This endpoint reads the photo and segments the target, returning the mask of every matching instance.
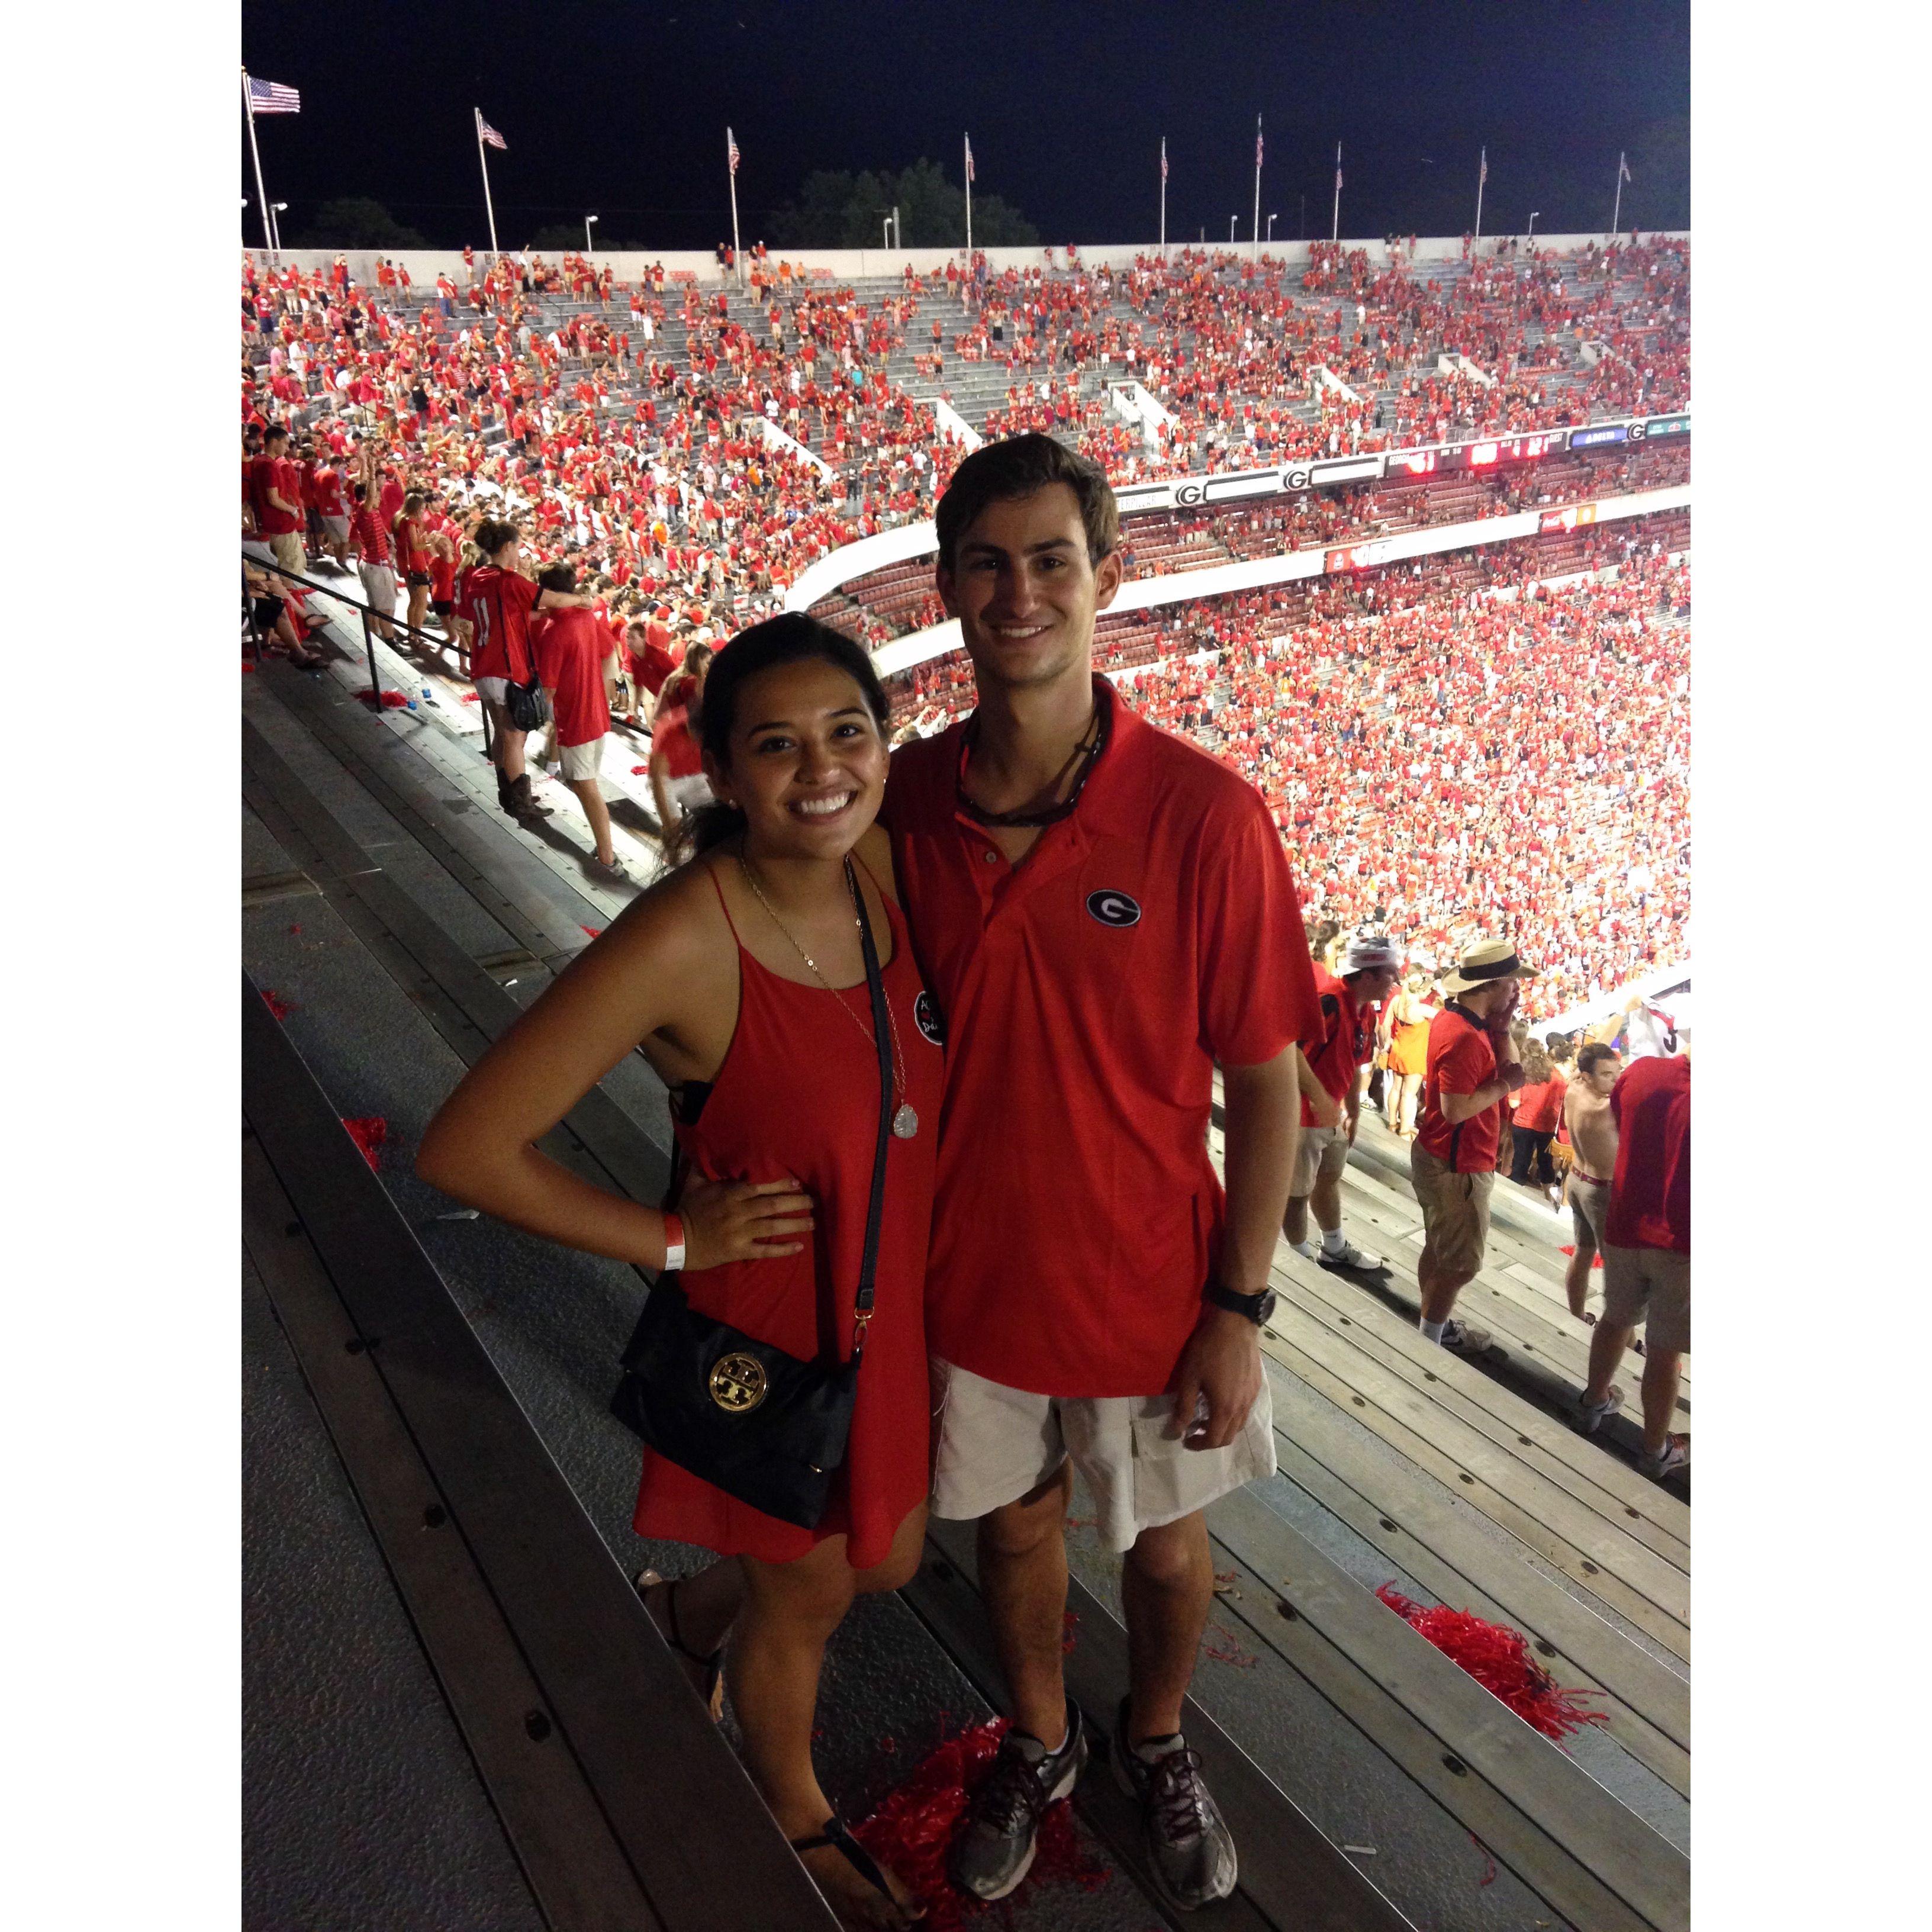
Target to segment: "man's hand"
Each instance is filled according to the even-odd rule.
[[[1502,1062],[1498,1069],[1498,1076],[1509,1092],[1514,1093],[1520,1090],[1525,1083],[1526,1076],[1522,1064],[1516,1059],[1509,1059]]]
[[[1204,1305],[1176,1370],[1174,1409],[1172,1430],[1192,1450],[1227,1447],[1240,1434],[1261,1391],[1263,1376],[1258,1327],[1244,1316],[1211,1305]],[[1204,1424],[1195,1422],[1198,1403],[1204,1395],[1208,1413]]]
[[[1355,1144],[1360,1121],[1360,1108],[1358,1104],[1348,1108],[1346,1117],[1346,1135],[1348,1144],[1352,1147]]]
[[[1307,1096],[1308,1103],[1318,1126],[1324,1130],[1332,1130],[1342,1124],[1343,1110],[1324,1089],[1318,1089]]]

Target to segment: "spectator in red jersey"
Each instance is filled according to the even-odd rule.
[[[1457,1294],[1479,1272],[1484,1256],[1504,1100],[1522,1087],[1524,1075],[1508,1032],[1522,979],[1533,976],[1507,940],[1484,940],[1466,950],[1443,984],[1448,1002],[1430,1023],[1426,1071],[1418,1133],[1411,1149],[1411,1174],[1424,1220],[1425,1241],[1418,1270],[1422,1294],[1420,1324],[1425,1337],[1458,1353],[1480,1354],[1489,1346],[1488,1334],[1451,1319]]]
[[[426,520],[426,500],[423,492],[412,490],[406,493],[392,526],[392,541],[397,569],[407,586],[408,600],[404,622],[412,630],[421,630],[427,617],[433,585],[431,539]]]
[[[336,569],[346,573],[349,568],[348,554],[350,533],[350,508],[342,470],[332,458],[318,463],[313,478],[315,504],[320,519],[322,541]]]
[[[1323,1125],[1310,1099],[1304,1098],[1300,1148],[1283,1226],[1284,1234],[1300,1254],[1332,1269],[1379,1273],[1385,1266],[1379,1256],[1357,1248],[1342,1233],[1340,1181],[1359,1124],[1362,1070],[1373,1057],[1379,1005],[1397,984],[1401,955],[1384,934],[1358,934],[1348,941],[1340,960],[1340,977],[1316,964],[1313,973],[1320,1012],[1320,1030],[1298,1043],[1304,1062],[1342,1117],[1336,1124]],[[1310,1201],[1322,1238],[1318,1247],[1306,1238]]]
[[[395,610],[396,584],[388,528],[380,514],[377,484],[369,481],[357,486],[356,508],[350,522],[358,553],[358,573],[365,600],[375,614],[370,620],[375,634],[386,640],[392,640],[395,634],[388,620]]]
[[[278,565],[290,576],[302,575],[306,562],[302,536],[304,523],[298,467],[288,459],[289,432],[280,425],[272,425],[265,432],[262,452],[250,464],[251,504],[257,532],[265,538]]]
[[[1517,1095],[1511,1118],[1510,1179],[1517,1184],[1553,1188],[1556,1177],[1550,1148],[1562,1112],[1565,1085],[1542,1043],[1528,1039],[1520,1048],[1526,1082]]]
[[[1640,1319],[1646,1324],[1646,1342],[1641,1389],[1644,1433],[1639,1469],[1654,1480],[1690,1467],[1689,1436],[1670,1432],[1680,1384],[1682,1358],[1690,1347],[1690,1058],[1689,1021],[1680,1012],[1676,1017],[1676,1054],[1638,1058],[1623,1072],[1611,1093],[1608,1106],[1618,1134],[1616,1162],[1604,1227],[1604,1308],[1592,1338],[1588,1382],[1581,1398],[1582,1426],[1591,1433],[1622,1400],[1610,1380]]]
[[[615,856],[610,816],[598,780],[604,741],[610,726],[606,686],[616,670],[616,644],[591,609],[579,607],[550,611],[534,619],[530,628],[538,676],[553,706],[562,780],[579,799],[593,836],[595,866],[608,879],[621,880],[628,876]],[[536,582],[543,590],[566,595],[576,590],[575,572],[569,564],[558,562],[539,572]]]
[[[485,520],[476,535],[484,562],[469,572],[464,592],[464,614],[475,634],[470,670],[479,695],[490,710],[500,807],[508,814],[523,821],[548,817],[550,811],[536,801],[525,759],[526,733],[514,724],[507,706],[509,682],[527,685],[537,677],[529,619],[540,610],[588,608],[592,601],[587,596],[543,587],[520,572],[520,533],[509,523]]]
[[[710,646],[694,644],[688,650],[682,667],[662,685],[653,719],[650,778],[662,836],[668,851],[676,844],[687,818],[714,800],[712,788],[704,770],[700,739],[703,685],[713,656]]]
[[[654,704],[677,667],[677,661],[671,652],[671,630],[656,613],[645,617],[631,620],[626,626],[626,641],[634,704],[627,722],[638,724],[637,706],[646,696]]]

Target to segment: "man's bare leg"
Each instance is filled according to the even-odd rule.
[[[1643,1446],[1645,1454],[1654,1459],[1662,1454],[1668,1438],[1679,1390],[1682,1354],[1664,1350],[1653,1344],[1646,1348],[1641,1382],[1641,1397],[1643,1416]],[[1593,1347],[1592,1369],[1594,1382],[1595,1366]]]
[[[1441,1270],[1425,1252],[1418,1263],[1418,1279],[1422,1293],[1420,1319],[1428,1322],[1445,1322],[1450,1317],[1460,1289],[1474,1278],[1472,1273],[1450,1273]]]
[[[1290,1197],[1284,1216],[1282,1230],[1284,1235],[1292,1245],[1300,1245],[1306,1240],[1309,1197]]]
[[[610,814],[597,778],[566,781],[583,807],[595,842],[596,856],[607,866],[616,862]]]
[[[1633,1324],[1613,1324],[1605,1320],[1600,1320],[1592,1331],[1589,1355],[1588,1377],[1582,1399],[1586,1405],[1602,1402],[1607,1396],[1612,1375],[1628,1346],[1634,1332]],[[1649,1382],[1649,1363],[1646,1355],[1645,1376],[1646,1390]],[[1675,1368],[1673,1364],[1672,1402],[1675,1399]],[[1648,1416],[1648,1396],[1645,1402]]]
[[[1214,1595],[1212,1561],[1204,1516],[1197,1511],[1175,1522],[1142,1531],[1123,1563],[1123,1594],[1128,1635],[1130,1703],[1129,1744],[1181,1730],[1181,1709]]]
[[[1055,1474],[1026,1496],[980,1518],[976,1535],[980,1588],[1009,1688],[1012,1724],[1055,1751],[1065,1740],[1066,1703],[1062,1649],[1068,1576],[1064,1522],[1071,1492],[1072,1466],[1064,1461]]]
[[[1586,1228],[1577,1228],[1574,1250],[1566,1270],[1564,1286],[1568,1305],[1572,1315],[1588,1323],[1596,1319],[1586,1312],[1586,1301],[1597,1249],[1594,1238]]]
[[[1341,1181],[1340,1175],[1318,1173],[1310,1197],[1316,1223],[1324,1233],[1339,1230],[1342,1225]]]

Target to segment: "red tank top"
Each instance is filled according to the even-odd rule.
[[[878,1065],[865,984],[838,993],[779,978],[739,944],[740,1011],[730,1047],[714,1082],[685,1088],[674,1130],[687,1172],[704,1178],[763,1181],[796,1176],[814,1200],[816,1226],[804,1251],[782,1258],[727,1264],[682,1278],[694,1310],[807,1359],[826,1351],[848,1359],[876,1144],[879,1102]],[[891,1136],[875,1280],[875,1309],[860,1370],[847,1459],[821,1523],[812,1532],[769,1517],[646,1450],[634,1522],[637,1532],[776,1562],[791,1561],[830,1534],[848,1534],[849,1561],[865,1568],[884,1559],[896,1526],[927,1492],[929,1401],[923,1310],[924,1278],[943,1081],[942,1030],[918,974],[902,914],[886,900],[892,953],[883,972],[904,1096],[919,1114],[919,1130],[910,1140]]]

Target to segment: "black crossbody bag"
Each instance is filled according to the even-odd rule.
[[[658,1454],[754,1509],[802,1528],[815,1528],[824,1514],[833,1474],[844,1460],[867,1322],[872,1316],[892,1114],[891,1028],[869,920],[849,859],[844,868],[858,917],[879,1061],[881,1103],[862,1263],[854,1301],[855,1343],[850,1359],[800,1360],[779,1348],[693,1312],[676,1274],[663,1274],[650,1292],[622,1359],[624,1373],[610,1404],[613,1412]]]

